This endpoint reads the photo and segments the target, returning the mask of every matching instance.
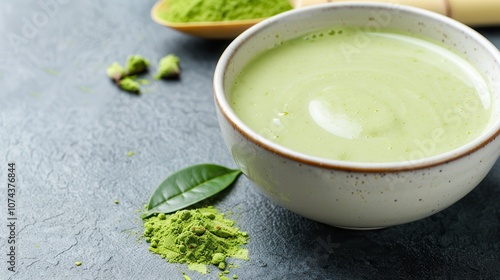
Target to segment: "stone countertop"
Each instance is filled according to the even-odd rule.
[[[187,36],[158,25],[150,19],[149,12],[155,1],[113,1],[26,0],[0,2],[0,133],[1,223],[0,238],[2,279],[182,279],[182,271],[193,279],[218,279],[218,269],[205,276],[188,270],[185,265],[171,264],[148,251],[148,245],[139,238],[142,228],[139,213],[154,188],[172,172],[193,164],[208,162],[235,167],[221,137],[215,113],[211,84],[216,61],[230,41],[208,41]],[[412,223],[374,231],[352,231],[335,228],[303,218],[275,205],[258,192],[244,176],[240,177],[236,184],[210,201],[222,212],[231,212],[238,225],[250,234],[250,261],[234,261],[240,266],[231,270],[242,279],[500,279],[500,163],[497,163],[480,185],[455,205],[428,218]],[[152,82],[144,87],[144,93],[139,96],[119,91],[105,75],[105,68],[114,61],[125,62],[127,56],[134,53],[149,57],[155,69],[158,59],[171,52],[181,57],[182,75],[180,81],[157,81],[146,75]],[[7,165],[10,161],[15,163],[16,184],[15,273],[8,271],[9,233],[7,214]],[[500,48],[500,28],[486,28],[478,30]]]

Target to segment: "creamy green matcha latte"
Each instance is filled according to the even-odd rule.
[[[441,45],[422,38],[391,32],[364,32],[360,29],[337,28],[317,32],[287,41],[263,52],[241,70],[231,90],[230,104],[240,119],[256,132],[285,147],[309,155],[346,161],[377,162],[411,161],[450,151],[471,141],[483,131],[490,120],[491,110],[491,96],[483,78],[465,59]]]

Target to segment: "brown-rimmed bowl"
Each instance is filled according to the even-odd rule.
[[[272,17],[248,29],[231,43],[220,58],[214,74],[214,86],[217,115],[224,140],[237,165],[256,187],[270,199],[280,205],[307,218],[338,227],[357,229],[371,229],[391,226],[411,222],[430,216],[452,205],[476,187],[489,171],[500,155],[500,57],[498,50],[485,38],[470,28],[452,19],[420,9],[398,5],[378,3],[331,3],[291,11]],[[362,29],[386,28],[424,36],[439,41],[463,55],[484,78],[491,91],[492,118],[483,133],[474,140],[447,153],[400,162],[377,163],[347,162],[316,157],[297,152],[277,144],[258,134],[237,117],[227,100],[237,75],[248,62],[263,51],[281,42],[316,30],[329,28],[333,26],[356,26]]]

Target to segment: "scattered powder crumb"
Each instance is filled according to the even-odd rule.
[[[83,92],[88,93],[92,93],[92,89],[88,87],[84,86],[80,86],[79,89]]]
[[[188,265],[188,269],[190,270],[199,272],[201,274],[208,274],[209,272],[208,268],[206,264],[196,263],[191,263],[189,264]]]
[[[155,74],[155,79],[178,79],[180,75],[180,67],[179,65],[180,61],[179,57],[176,56],[172,54],[169,54],[161,59],[158,68],[156,76]]]
[[[138,55],[130,55],[127,60],[125,68],[125,72],[127,76],[130,76],[139,74],[147,72],[148,70],[149,64],[150,66],[149,60],[142,56]]]
[[[47,68],[45,68],[44,71],[49,74],[53,76],[57,76],[59,75],[59,71],[53,69]]]
[[[74,266],[81,266],[82,264],[82,262],[78,261],[77,260],[74,264],[76,265]]]
[[[122,89],[125,91],[132,92],[130,93],[135,93],[139,94],[140,92],[140,84],[136,81],[133,79],[129,77],[126,77],[118,81],[117,85]]]
[[[139,79],[138,82],[142,85],[149,85],[150,83],[150,81],[146,79]]]

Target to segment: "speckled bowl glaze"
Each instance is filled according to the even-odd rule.
[[[357,229],[373,229],[407,223],[427,217],[444,209],[456,202],[477,186],[490,170],[500,154],[500,56],[497,48],[479,34],[465,25],[446,17],[416,8],[397,5],[369,3],[332,3],[299,9],[275,16],[254,26],[235,39],[226,49],[216,67],[214,78],[215,100],[219,122],[224,140],[236,163],[243,172],[265,195],[278,204],[307,218],[338,227]],[[236,116],[228,102],[227,98],[236,76],[247,62],[262,51],[283,41],[308,32],[334,26],[356,26],[368,30],[387,28],[423,35],[441,41],[466,57],[484,77],[491,89],[493,110],[491,120],[483,134],[473,141],[457,149],[440,155],[402,162],[382,163],[368,163],[346,162],[309,156],[278,145],[266,139],[251,129]]]

